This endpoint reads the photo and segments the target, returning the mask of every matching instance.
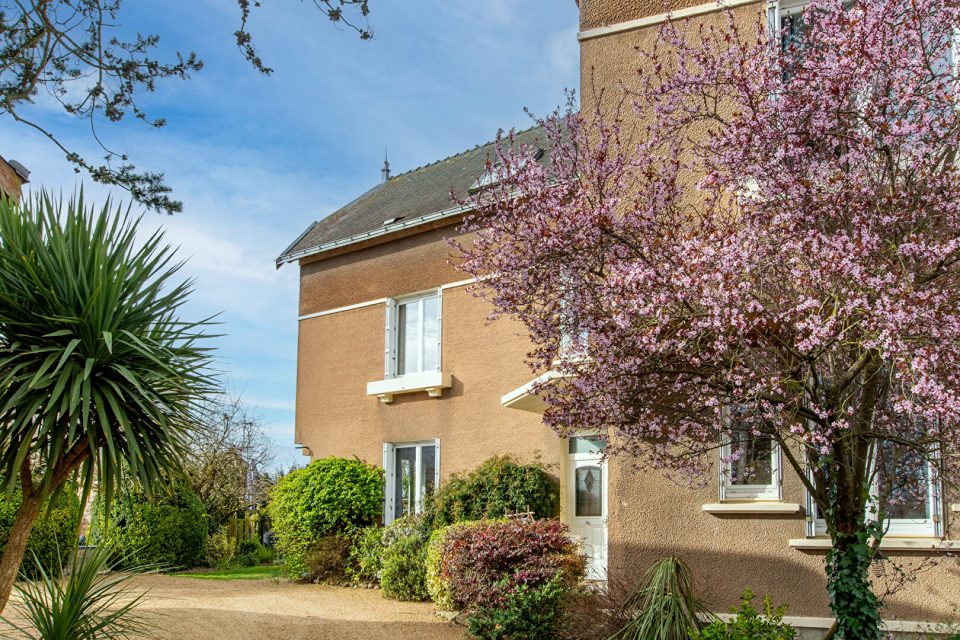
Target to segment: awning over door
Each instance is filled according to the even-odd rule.
[[[501,397],[501,405],[507,408],[542,414],[547,406],[537,392],[546,384],[563,376],[557,371],[549,371]]]

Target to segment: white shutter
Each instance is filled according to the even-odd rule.
[[[395,485],[396,484],[394,459],[395,447],[392,443],[383,443],[383,467],[385,474],[384,517],[383,519],[384,525],[390,524],[394,519],[395,507],[394,508]]]
[[[774,1],[769,3],[767,8],[768,28],[770,37],[775,41],[780,29],[780,11],[779,2]]]
[[[440,439],[436,438],[434,441],[435,445],[435,468],[434,489],[435,491],[439,490],[441,474],[441,462]]]
[[[437,371],[442,371],[442,335],[443,331],[442,318],[443,314],[442,310],[443,306],[442,288],[438,288],[437,293],[437,361]],[[437,441],[437,451],[439,456],[439,441]],[[439,469],[439,464],[437,468]]]
[[[387,299],[385,311],[385,362],[384,379],[389,379],[395,376],[397,369],[396,363],[397,353],[397,302],[393,299]]]

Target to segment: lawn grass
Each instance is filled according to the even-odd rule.
[[[284,572],[282,567],[271,565],[266,566],[244,567],[229,568],[225,569],[204,570],[174,573],[174,576],[208,580],[250,580],[271,578],[284,576]]]

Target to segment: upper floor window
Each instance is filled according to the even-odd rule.
[[[721,448],[721,501],[754,500],[781,500],[781,471],[779,446],[770,435],[755,434],[748,428],[737,428],[736,410],[728,410],[728,419],[734,421],[733,428]]]
[[[387,304],[387,352],[385,373],[387,378],[426,372],[439,371],[441,364],[440,333],[440,296],[439,289],[428,293],[405,298],[389,300]]]
[[[768,23],[771,36],[779,40],[781,50],[788,51],[799,46],[802,42],[806,29],[806,24],[804,18],[804,11],[810,0],[780,0],[768,3]]]

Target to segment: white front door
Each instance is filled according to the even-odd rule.
[[[569,453],[567,479],[567,520],[572,532],[582,543],[587,559],[587,580],[607,580],[607,529],[608,497],[607,466],[602,455],[606,445],[604,440],[593,437],[571,437],[569,441]]]

